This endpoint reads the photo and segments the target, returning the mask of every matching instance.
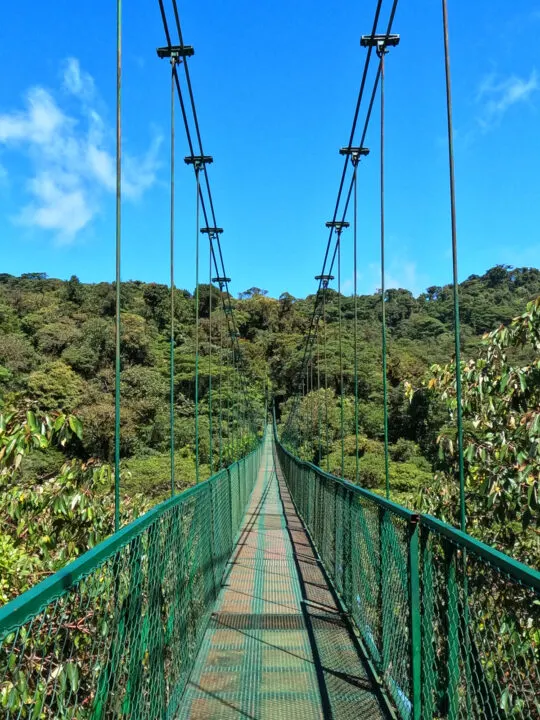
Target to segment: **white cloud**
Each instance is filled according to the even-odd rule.
[[[399,258],[394,257],[390,263],[386,262],[385,273],[385,281],[386,289],[395,288],[406,289],[417,295],[423,291],[425,279],[419,275],[416,262],[397,257]],[[370,263],[364,270],[358,272],[358,292],[372,293],[381,289],[381,267],[379,263]],[[346,280],[348,287],[352,288],[352,280]]]
[[[533,69],[529,77],[525,78],[512,75],[505,78],[492,73],[485,77],[481,83],[477,95],[477,101],[482,107],[482,113],[478,120],[479,125],[486,130],[498,123],[509,108],[518,103],[528,102],[533,94],[540,88],[537,71]]]
[[[100,103],[93,78],[80,68],[79,61],[71,57],[63,65],[62,88],[77,101],[76,111],[70,114],[61,107],[51,92],[42,87],[30,88],[25,95],[26,105],[24,110],[0,114],[0,144],[11,150],[23,152],[30,159],[31,175],[26,184],[28,202],[15,218],[17,222],[53,232],[61,242],[70,242],[85,228],[100,211],[104,195],[116,191],[116,165],[112,132],[105,124],[96,107]],[[146,153],[138,157],[124,153],[123,188],[126,199],[138,200],[156,181],[161,136],[155,136]]]
[[[59,235],[59,239],[69,241],[90,222],[94,214],[94,210],[90,199],[76,181],[69,178],[63,178],[42,172],[29,182],[29,188],[35,200],[22,210],[18,220],[23,224],[34,226],[47,230],[56,231]]]
[[[45,145],[51,142],[65,128],[68,121],[48,92],[42,88],[36,87],[30,89],[27,94],[27,110],[22,112],[16,112],[0,115],[0,143],[6,144],[27,143],[38,145]]]
[[[76,58],[69,58],[64,62],[63,79],[63,86],[65,90],[75,96],[87,101],[92,100],[95,96],[95,84],[93,79],[89,73],[81,70],[79,62]]]

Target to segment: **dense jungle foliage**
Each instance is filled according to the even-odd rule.
[[[74,276],[67,282],[32,273],[17,277],[0,274],[0,574],[0,603],[107,535],[112,527],[110,464],[113,458],[114,412],[114,329],[115,289],[113,284],[84,285]],[[538,441],[540,429],[539,306],[531,302],[540,295],[540,270],[497,266],[460,284],[465,403],[467,476],[472,532],[526,560],[538,559]],[[453,311],[451,286],[431,287],[417,298],[405,289],[387,290],[390,476],[392,498],[455,521],[455,442],[452,416],[455,406],[453,378]],[[292,407],[315,297],[298,299],[285,292],[277,300],[252,287],[233,302],[242,355],[233,362],[241,364],[247,380],[240,382],[231,357],[228,323],[217,287],[201,286],[200,435],[201,477],[209,474],[210,444],[208,415],[210,376],[212,384],[213,466],[228,464],[248,443],[248,416],[262,429],[266,399],[274,396],[279,427]],[[167,286],[133,281],[122,284],[121,390],[122,396],[122,498],[127,518],[166,497],[169,487],[169,350],[170,294]],[[338,294],[329,288],[326,301],[326,323],[308,371],[307,391],[296,412],[295,449],[303,457],[340,473],[341,458]],[[358,297],[359,482],[380,493],[384,488],[383,420],[380,325],[381,295]],[[191,291],[175,291],[175,432],[177,489],[194,482],[194,426],[195,302]],[[342,296],[345,445],[345,476],[355,480],[356,446],[354,431],[353,297]],[[74,540],[63,553],[58,549],[69,535]],[[326,363],[323,359],[322,336],[326,335]],[[329,423],[319,433],[319,416]],[[328,389],[324,390],[325,367]]]

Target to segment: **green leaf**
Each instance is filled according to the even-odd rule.
[[[56,420],[53,426],[54,431],[57,432],[64,426],[66,418],[64,414],[60,414]]]
[[[71,429],[79,439],[82,439],[82,424],[75,416],[71,415],[69,417],[69,425]]]
[[[79,684],[79,671],[78,666],[74,663],[71,662],[66,664],[65,669],[67,676],[71,686],[73,692],[77,691]]]
[[[501,697],[500,703],[500,707],[503,711],[507,712],[510,708],[510,693],[508,689],[509,688],[506,688],[503,693]]]

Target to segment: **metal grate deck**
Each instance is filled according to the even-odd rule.
[[[189,720],[277,719],[298,720],[386,718],[385,705],[356,644],[347,622],[340,612],[302,523],[296,513],[280,471],[276,472],[273,453],[273,438],[268,433],[258,476],[239,541],[228,567],[220,593],[185,693],[179,718]]]

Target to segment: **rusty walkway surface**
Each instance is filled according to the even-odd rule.
[[[257,480],[237,546],[229,564],[217,602],[185,693],[179,718],[192,720],[273,719],[297,720],[387,718],[386,706],[363,658],[347,621],[340,611],[302,523],[297,515],[279,468],[275,470],[272,433],[268,433]]]

